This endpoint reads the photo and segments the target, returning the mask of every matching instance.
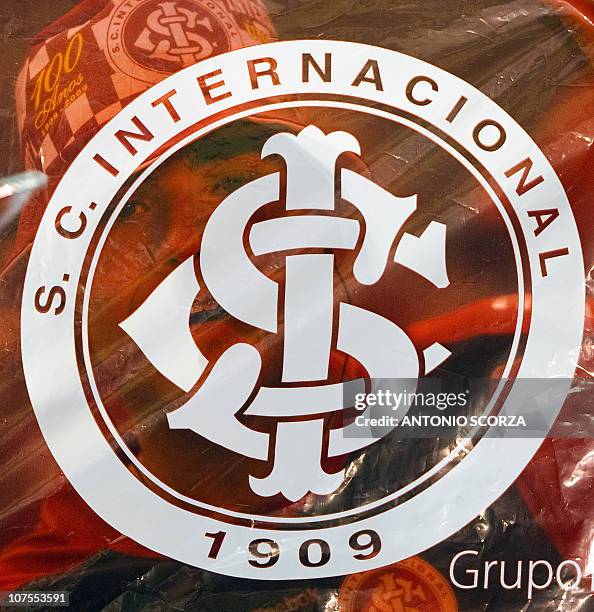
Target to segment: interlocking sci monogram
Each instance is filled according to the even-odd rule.
[[[134,43],[135,47],[149,54],[150,59],[163,60],[180,64],[182,66],[188,66],[211,55],[216,50],[217,42],[213,37],[214,26],[212,17],[207,14],[201,15],[195,10],[182,5],[182,3],[173,1],[165,1],[158,4],[155,9],[147,16],[146,25]]]
[[[262,157],[278,153],[286,162],[286,210],[311,212],[257,222],[250,228],[249,243],[254,256],[296,249],[355,249],[360,235],[359,221],[323,214],[335,210],[335,173],[338,157],[344,153],[361,154],[358,139],[343,130],[326,134],[312,124],[296,135],[281,132],[269,138],[262,150]],[[281,198],[279,172],[251,181],[227,197],[211,215],[203,233],[199,259],[202,276],[211,294],[226,311],[240,321],[272,333],[277,333],[278,285],[257,269],[245,251],[242,238],[251,217],[262,207]],[[322,415],[348,408],[343,383],[284,387],[261,387],[244,414],[279,419],[275,442],[273,471],[264,479],[249,477],[252,490],[262,497],[280,493],[294,502],[310,491],[319,494],[330,494],[341,485],[345,472],[327,474],[320,465],[325,423]],[[332,339],[334,254],[298,254],[285,257],[283,384],[327,380]],[[181,407],[167,415],[171,429],[188,429],[243,456],[265,461],[269,455],[270,435],[247,427],[235,417],[255,390],[263,361],[256,347],[240,342],[226,349],[193,396]],[[191,391],[209,365],[190,334],[189,321],[191,306],[199,290],[192,257],[174,270],[121,326],[162,374],[184,391]],[[365,220],[365,235],[352,272],[359,283],[370,286],[382,278],[394,240],[417,207],[417,196],[397,197],[358,173],[343,167],[340,174],[342,198],[356,207]],[[372,379],[417,380],[420,366],[416,348],[402,329],[388,319],[353,305],[340,303],[337,348],[358,360]],[[405,232],[397,245],[394,261],[417,272],[440,289],[449,285],[446,267],[446,225],[432,221],[419,238]],[[328,457],[340,456],[372,444],[377,438],[348,435],[349,426],[329,431]],[[449,350],[436,343],[424,348],[425,374],[449,357]],[[363,379],[346,384],[365,390]],[[309,420],[287,421],[309,415]],[[403,415],[408,408],[403,406],[397,416]]]

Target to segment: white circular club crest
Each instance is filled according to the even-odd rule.
[[[116,443],[121,440],[106,415],[91,372],[88,344],[88,292],[77,287],[85,274],[89,290],[99,255],[115,219],[144,178],[186,144],[233,121],[267,111],[295,108],[331,107],[381,117],[427,138],[465,167],[497,206],[511,237],[519,286],[517,336],[522,327],[523,295],[531,295],[529,330],[516,378],[572,379],[581,339],[584,310],[583,264],[578,234],[567,198],[551,166],[529,136],[494,102],[461,79],[414,58],[383,49],[345,42],[293,41],[237,50],[190,66],[153,87],[118,114],[81,152],[55,191],[38,230],[27,271],[22,306],[22,354],[28,390],[45,439],[62,470],[85,501],[110,525],[152,550],[190,564],[234,576],[267,579],[313,578],[359,572],[392,563],[431,547],[464,526],[505,491],[536,452],[541,439],[482,438],[465,458],[416,495],[413,488],[432,473],[408,486],[408,498],[397,505],[380,499],[371,514],[353,508],[329,517],[272,516],[228,511],[184,497],[139,464],[137,468],[168,494],[163,497],[136,478],[111,448],[92,412],[80,377],[76,349],[77,294],[82,293],[83,352],[93,399]],[[331,254],[319,249],[356,250],[352,274],[361,285],[374,287],[390,264],[404,265],[440,291],[449,285],[445,224],[431,220],[419,237],[405,231],[405,224],[420,204],[415,195],[399,198],[361,172],[336,164],[341,155],[361,156],[361,144],[347,126],[328,132],[311,122],[292,132],[280,130],[265,141],[259,155],[281,157],[286,168],[286,184],[274,171],[238,187],[220,202],[204,226],[198,255],[181,262],[119,326],[159,373],[189,398],[166,416],[170,430],[183,429],[254,461],[272,460],[270,474],[248,475],[252,493],[265,499],[279,494],[292,503],[311,493],[325,496],[341,489],[345,470],[325,471],[321,458],[341,457],[377,442],[373,437],[348,436],[345,428],[328,429],[320,415],[345,409],[343,384],[325,384],[332,345],[358,361],[373,379],[416,380],[449,357],[449,349],[437,342],[418,348],[400,326],[372,311],[342,302],[334,309]],[[270,334],[277,334],[280,286],[254,267],[243,240],[250,220],[262,207],[278,200],[284,189],[284,215],[252,224],[246,238],[253,256],[299,249],[318,249],[310,254],[287,255],[285,263],[282,382],[290,385],[261,386],[261,354],[248,343],[231,343],[212,364],[189,333],[188,318],[195,299],[206,288],[221,308],[239,322]],[[365,224],[334,215],[335,174],[339,174],[341,198],[354,207]],[[237,417],[240,407],[247,416],[279,420],[273,437],[250,427]],[[522,389],[511,384],[500,413],[521,414],[524,398]],[[115,196],[139,168],[144,169],[106,217]],[[564,398],[546,409],[546,421],[551,426]]]

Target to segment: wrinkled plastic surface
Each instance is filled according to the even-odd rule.
[[[0,450],[3,468],[0,479],[0,590],[25,589],[69,590],[74,610],[343,610],[340,593],[345,577],[281,583],[233,579],[164,559],[122,536],[95,515],[69,486],[44,443],[27,396],[19,354],[20,294],[32,240],[49,195],[68,165],[99,125],[55,140],[60,149],[51,159],[31,131],[30,93],[25,97],[16,75],[43,45],[69,28],[85,25],[110,8],[106,2],[3,2],[0,11],[2,30],[2,175],[34,168],[49,174],[48,192],[37,192],[20,214],[2,223],[0,305],[2,312],[0,370]],[[592,418],[592,400],[588,385],[580,392],[579,379],[589,381],[593,369],[590,271],[594,263],[592,144],[594,135],[594,6],[586,0],[532,0],[322,1],[264,1],[267,16],[265,40],[318,38],[362,42],[400,51],[427,61],[465,79],[497,102],[528,132],[546,154],[568,194],[582,240],[588,296],[584,338],[571,409]],[[587,574],[582,584],[570,594],[555,586],[539,591],[527,602],[525,589],[506,590],[494,581],[486,588],[455,590],[459,610],[588,610],[594,603],[590,590],[594,534],[594,441],[578,435],[570,439],[547,439],[514,486],[463,530],[420,555],[446,578],[455,553],[469,549],[479,551],[479,561],[500,560],[513,567],[518,560],[543,559],[555,566],[563,559],[575,559]],[[408,331],[417,338],[437,329],[440,340],[464,347],[454,368],[480,362],[483,376],[495,372],[513,329],[513,301],[506,302],[505,284],[477,269],[476,283],[467,289],[464,308],[433,310],[431,304],[407,314]],[[187,170],[201,165],[203,150],[180,154],[138,198],[139,208],[146,201],[168,198],[182,203],[188,180],[195,186],[219,174],[238,182],[250,173],[251,152],[240,151],[233,159],[218,142],[210,142],[208,170]],[[126,244],[126,252],[107,253],[98,300],[108,302],[137,279],[151,284],[139,245]],[[457,229],[467,246],[486,258],[489,250],[489,228],[472,214],[478,203],[427,162],[440,196],[469,211]],[[185,230],[193,218],[182,209],[159,228],[140,218],[134,205],[126,223],[146,224],[157,258],[186,255]],[[380,489],[398,467],[396,451],[383,449],[348,458],[348,470]],[[241,505],[243,492],[231,477],[225,488],[205,474],[203,480],[179,483],[182,487],[202,489],[211,501]],[[371,592],[359,609],[406,610],[401,594],[376,602]],[[132,445],[159,451],[159,435],[129,427]],[[126,428],[127,412],[136,401],[150,413],[143,396],[115,398],[113,408]],[[89,90],[99,106],[132,100],[142,89],[102,100],[88,73]],[[303,512],[330,510],[343,499],[306,499]],[[124,256],[131,259],[127,277],[121,278],[108,262]],[[340,380],[354,367],[336,357],[330,374]],[[215,315],[208,333],[233,334],[226,320]],[[302,123],[307,117],[267,117],[268,122]],[[233,461],[223,454],[213,460],[227,470]],[[179,459],[163,453],[162,470]],[[247,124],[242,126],[248,138],[262,138]],[[377,124],[371,137],[390,139]],[[364,497],[367,490],[349,490],[345,495]],[[117,302],[114,318],[130,306]],[[266,510],[282,514],[287,502]],[[16,86],[19,121],[12,95]],[[423,452],[442,452],[438,444]],[[77,11],[63,17],[74,4]]]

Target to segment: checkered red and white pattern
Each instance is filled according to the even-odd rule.
[[[16,91],[18,124],[21,134],[22,149],[26,167],[45,171],[50,179],[50,186],[59,179],[76,155],[99,129],[133,99],[152,85],[122,72],[110,57],[108,49],[111,24],[130,6],[145,8],[159,7],[163,0],[86,0],[47,29],[48,35],[34,45],[18,79]],[[234,22],[241,39],[232,42],[237,47],[265,42],[263,35],[271,41],[273,30],[260,0],[219,0],[218,5],[226,10],[225,18]],[[53,61],[57,53],[63,56],[74,36],[82,40],[82,49],[75,68],[67,74],[56,67],[64,60]],[[67,96],[60,97],[61,90],[68,87],[72,79],[79,79]],[[43,89],[46,79],[52,86],[49,93]],[[262,27],[254,28],[254,15]],[[60,73],[54,89],[55,73]],[[191,0],[199,5],[203,0]],[[213,3],[204,1],[204,5]]]

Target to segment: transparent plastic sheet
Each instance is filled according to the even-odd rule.
[[[110,2],[89,0],[81,2],[3,2],[0,12],[3,27],[2,174],[7,175],[26,170],[46,173],[49,186],[30,185],[31,200],[3,208],[0,301],[3,313],[0,393],[2,398],[0,500],[0,590],[68,591],[75,610],[564,610],[586,610],[591,608],[594,477],[592,431],[576,431],[571,438],[547,438],[514,485],[463,529],[418,555],[421,571],[395,565],[360,581],[356,575],[302,580],[248,580],[211,572],[165,558],[130,540],[100,519],[75,492],[48,450],[29,400],[20,357],[20,312],[23,283],[32,242],[51,193],[87,141],[120,110],[167,73],[169,64],[149,65],[150,77],[125,73],[118,83],[103,81],[102,37],[114,6]],[[277,497],[255,503],[245,482],[251,466],[234,455],[206,443],[204,473],[191,469],[197,453],[192,439],[173,452],[162,428],[162,397],[171,390],[120,338],[105,332],[106,321],[121,321],[162,278],[171,261],[181,262],[197,250],[192,233],[233,188],[278,167],[257,165],[264,140],[280,129],[296,132],[315,120],[327,132],[339,125],[356,133],[370,156],[343,162],[351,169],[380,180],[395,174],[402,194],[422,181],[429,206],[452,223],[456,258],[471,271],[439,305],[425,288],[403,310],[403,327],[420,345],[439,340],[457,355],[443,367],[446,375],[497,376],[509,348],[518,304],[508,290],[514,284],[491,253],[506,257],[509,248],[483,204],[483,194],[438,152],[378,119],[336,110],[302,109],[260,113],[233,123],[175,154],[137,190],[118,218],[114,238],[102,256],[91,300],[91,338],[99,355],[96,372],[112,416],[133,455],[154,457],[153,470],[171,476],[178,490],[235,511],[248,507],[257,514],[311,516],[341,511],[382,497],[447,452],[449,441],[379,444],[339,459],[330,468],[346,470],[346,482],[332,495],[307,495],[295,502]],[[573,389],[559,419],[568,423],[587,422],[592,416],[590,382],[593,358],[591,343],[592,194],[591,148],[594,131],[594,7],[589,1],[402,1],[265,2],[249,12],[242,3],[227,3],[239,32],[234,48],[276,40],[321,39],[365,43],[405,53],[451,72],[485,93],[517,121],[545,153],[567,193],[582,242],[587,295],[584,337]],[[519,589],[503,588],[497,568],[486,578],[485,561],[506,562],[509,569],[539,559],[556,568],[564,560],[575,560],[585,575],[572,591],[555,582],[528,595],[526,573]],[[217,355],[222,344],[242,333],[210,296],[195,301],[190,319],[194,337]],[[61,72],[58,94],[74,80],[70,92],[40,117],[44,99],[42,76],[58,49],[81,33],[86,45],[92,34],[96,47],[74,67],[78,49],[72,44],[68,74]],[[338,262],[342,294],[381,311],[400,276],[389,277],[380,293],[362,291],[344,271],[353,265],[346,255]],[[330,382],[359,377],[361,366],[337,350],[330,356]],[[430,589],[421,574],[434,571],[448,583],[456,599],[408,592],[406,586]],[[457,574],[470,582],[476,568],[478,585],[465,589],[450,583],[451,564],[457,554],[470,550],[479,554],[460,559]],[[279,361],[281,347],[258,336],[248,337]],[[260,266],[270,276],[281,275],[279,258],[269,255]],[[88,115],[74,112],[78,89],[88,100]],[[200,207],[188,194],[201,192]]]

